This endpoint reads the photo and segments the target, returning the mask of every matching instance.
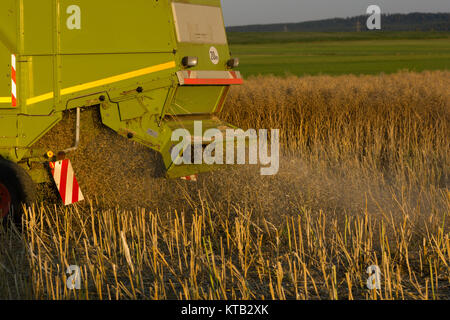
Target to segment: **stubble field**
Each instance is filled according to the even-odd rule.
[[[139,146],[131,144],[104,128],[95,126],[83,134],[80,150],[71,157],[88,201],[66,209],[48,201],[26,211],[22,230],[7,229],[0,232],[0,297],[4,299],[22,298],[33,299],[450,299],[449,175],[450,171],[450,71],[435,71],[419,73],[402,72],[391,75],[368,76],[266,77],[249,78],[244,86],[233,88],[222,118],[242,128],[279,128],[281,133],[282,155],[280,173],[272,177],[261,177],[257,166],[231,167],[227,170],[199,175],[199,183],[164,180],[154,173],[159,157]],[[66,268],[75,264],[81,269],[81,290],[68,290]],[[381,275],[380,290],[367,289],[367,268],[378,265]],[[83,112],[84,119],[95,118],[95,113]]]

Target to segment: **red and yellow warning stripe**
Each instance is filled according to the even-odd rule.
[[[82,193],[77,180],[74,173],[70,160],[66,159],[65,160],[54,162],[50,162],[50,166],[53,178],[58,189],[62,200],[63,200],[64,205],[68,205],[84,200],[84,197]]]
[[[12,57],[11,70],[11,85],[12,93],[11,97],[12,107],[16,107],[17,105],[17,98],[16,71],[16,57],[13,53]]]
[[[16,65],[16,57],[13,53],[11,56],[11,96],[9,97],[0,97],[0,104],[11,104],[12,107],[17,107],[17,92]]]

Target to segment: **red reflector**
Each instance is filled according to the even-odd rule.
[[[193,175],[189,176],[183,177],[180,179],[188,181],[192,181],[196,182],[198,177],[197,175]]]
[[[238,85],[243,84],[243,80],[240,72],[236,71],[181,71],[177,73],[180,85]]]

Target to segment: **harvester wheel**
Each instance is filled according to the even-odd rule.
[[[7,218],[11,217],[12,221],[16,223],[20,223],[22,214],[23,213],[22,206],[24,204],[29,205],[35,201],[36,197],[36,188],[35,184],[23,168],[12,162],[0,158],[0,220],[5,222]]]

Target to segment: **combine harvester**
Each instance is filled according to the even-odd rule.
[[[155,150],[161,154],[167,178],[195,179],[197,173],[212,170],[214,165],[175,165],[170,153],[174,145],[171,138],[176,129],[183,128],[193,132],[194,122],[202,120],[203,132],[216,127],[223,132],[234,127],[219,120],[216,115],[223,107],[230,85],[242,83],[241,74],[233,69],[238,66],[238,59],[231,58],[227,41],[220,0],[132,0],[124,1],[94,0],[1,0],[0,5],[0,218],[20,213],[20,205],[34,201],[35,183],[55,182],[65,205],[84,199],[67,155],[78,147],[80,139],[80,109],[99,108],[102,123],[122,136]],[[34,147],[63,117],[68,110],[76,110],[77,119],[73,126],[75,145],[63,150],[51,150]]]

